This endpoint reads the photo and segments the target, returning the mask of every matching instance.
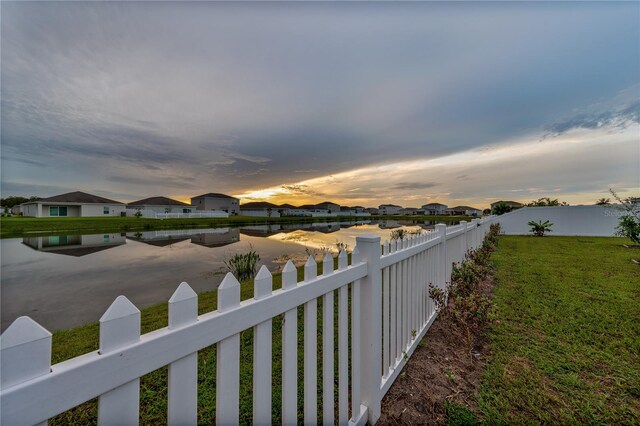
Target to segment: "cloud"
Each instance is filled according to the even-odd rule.
[[[401,182],[393,185],[392,189],[405,190],[415,190],[426,189],[434,187],[440,184],[433,182]]]

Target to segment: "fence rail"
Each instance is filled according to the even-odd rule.
[[[316,262],[310,257],[304,267],[304,279],[298,283],[296,269],[290,261],[282,271],[282,289],[273,291],[271,273],[263,266],[254,280],[254,298],[240,301],[240,283],[229,273],[218,288],[218,310],[197,316],[197,294],[183,281],[169,300],[168,327],[140,335],[140,310],[123,296],[119,296],[100,319],[100,349],[51,366],[51,334],[28,317],[19,317],[0,338],[0,420],[3,425],[41,424],[50,418],[98,396],[98,424],[138,424],[139,415],[140,377],[168,364],[168,424],[197,424],[197,352],[213,345],[217,345],[216,374],[216,423],[233,424],[239,420],[240,332],[253,328],[253,422],[259,424],[270,424],[272,412],[272,319],[283,315],[282,346],[282,420],[284,424],[297,424],[299,408],[304,412],[304,423],[316,423],[320,417],[325,424],[374,424],[380,415],[381,400],[436,317],[435,307],[428,294],[429,283],[443,288],[450,278],[451,264],[462,260],[467,249],[480,246],[492,217],[448,228],[437,224],[435,232],[381,244],[380,237],[359,237],[349,264],[345,251],[339,253],[337,270],[330,255],[324,258],[319,277]],[[302,384],[298,383],[298,307],[302,307],[304,354]],[[322,321],[322,359],[318,362],[318,318]],[[318,383],[318,365],[324,373],[322,383]],[[318,315],[318,299],[322,300],[322,317]],[[321,395],[322,412],[318,412],[318,391]],[[303,390],[303,401],[298,400],[298,386]]]

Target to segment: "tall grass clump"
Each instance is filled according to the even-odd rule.
[[[243,281],[251,279],[255,277],[257,270],[258,263],[260,260],[260,256],[252,249],[246,253],[237,253],[229,259],[224,261],[226,267],[239,281]]]

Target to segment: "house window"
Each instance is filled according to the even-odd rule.
[[[63,216],[67,216],[67,207],[65,206],[52,206],[50,207],[49,208],[49,216],[55,216],[53,217]]]
[[[171,208],[165,208],[164,211],[165,209],[165,213],[170,213],[171,212]]]
[[[104,208],[103,206],[103,214],[108,215],[109,213],[109,207],[105,206]]]
[[[191,209],[185,208],[184,210],[183,208],[183,213],[191,213]]]
[[[103,237],[103,242],[105,243],[109,243],[110,239],[108,234],[104,234]]]

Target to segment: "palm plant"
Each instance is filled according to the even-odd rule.
[[[547,232],[552,232],[551,226],[554,225],[547,220],[543,222],[541,220],[537,222],[532,220],[527,223],[530,227],[530,232],[532,232],[534,236],[538,236],[542,237]]]

